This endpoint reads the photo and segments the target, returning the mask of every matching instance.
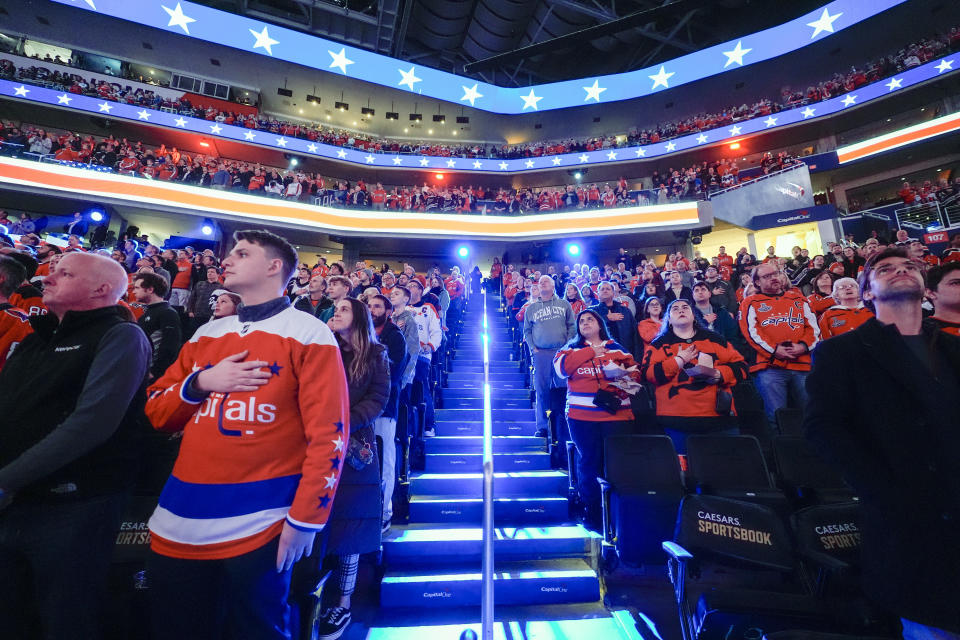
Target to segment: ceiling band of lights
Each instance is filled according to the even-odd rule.
[[[554,169],[573,169],[596,165],[654,158],[720,143],[739,141],[748,136],[836,114],[948,74],[960,68],[960,52],[907,70],[892,77],[862,86],[849,93],[809,105],[737,122],[732,125],[645,145],[517,159],[461,158],[384,153],[345,148],[211,121],[87,96],[73,94],[7,80],[0,80],[0,95],[152,125],[158,125],[238,142],[262,145],[281,151],[382,169],[388,168],[506,174]]]
[[[960,130],[960,111],[919,124],[910,126],[837,149],[838,161],[842,164],[861,159],[951,132]]]
[[[628,72],[518,88],[501,87],[397,59],[260,21],[185,1],[164,0],[51,0],[57,2],[193,38],[416,94],[496,113],[518,114],[633,99],[791,53],[900,4],[907,0],[836,0],[789,22],[676,58],[651,67]]]
[[[44,192],[92,198],[134,206],[150,206],[196,215],[218,214],[233,218],[310,228],[349,235],[370,236],[408,236],[467,237],[481,239],[516,240],[550,237],[581,237],[587,235],[687,228],[701,225],[700,206],[709,211],[709,203],[690,202],[557,213],[515,216],[493,215],[465,215],[409,212],[362,211],[318,206],[257,196],[91,171],[52,164],[0,157],[0,184],[14,185]],[[703,224],[711,224],[713,218],[706,213]]]

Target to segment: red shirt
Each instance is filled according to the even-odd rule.
[[[175,276],[171,285],[173,289],[189,289],[190,285],[191,273],[192,266],[189,260],[183,259],[177,261],[178,272]]]

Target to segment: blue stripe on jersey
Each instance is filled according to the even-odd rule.
[[[171,475],[166,484],[159,499],[159,505],[174,514],[183,518],[202,519],[225,518],[250,514],[271,509],[291,506],[301,478],[300,473],[288,476],[252,482],[223,484],[202,484],[185,482]]]

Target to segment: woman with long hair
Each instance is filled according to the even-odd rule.
[[[638,390],[642,379],[637,362],[622,346],[610,339],[605,323],[598,313],[587,308],[577,316],[577,333],[554,357],[555,373],[568,381],[566,413],[570,434],[578,452],[577,482],[581,498],[586,507],[586,525],[600,531],[601,522],[600,493],[596,478],[604,473],[603,454],[604,439],[609,436],[630,434],[633,430],[633,415],[630,399]]]
[[[693,305],[685,299],[678,299],[668,304],[661,330],[644,354],[642,370],[645,379],[656,386],[656,414],[658,424],[672,440],[679,455],[686,453],[686,437],[692,434],[738,434],[738,429],[734,417],[735,411],[730,390],[734,385],[747,379],[749,371],[743,356],[723,337],[700,326],[696,319]]]
[[[572,283],[568,282],[564,289],[564,299],[571,305],[574,315],[577,315],[587,307],[576,285]]]
[[[445,328],[447,326],[446,321],[447,313],[451,303],[451,299],[448,291],[446,290],[443,279],[439,274],[435,273],[428,278],[428,289],[424,295],[431,294],[436,296],[439,302],[439,307],[441,327]]]
[[[842,262],[844,270],[844,277],[856,279],[865,263],[864,258],[859,255],[854,247],[848,246],[842,250],[843,257]]]
[[[638,323],[638,332],[643,342],[644,348],[648,347],[660,332],[662,324],[663,308],[663,302],[656,296],[649,296],[643,303],[641,310],[641,319]]]
[[[812,281],[812,290],[807,299],[811,309],[818,317],[828,309],[838,303],[833,297],[833,287],[834,283],[838,278],[831,271],[823,270]]]
[[[599,302],[597,297],[595,293],[589,284],[584,284],[580,290],[582,298],[584,302],[587,307],[595,305]]]
[[[340,481],[324,533],[327,554],[337,557],[336,568],[330,584],[341,594],[337,605],[322,612],[318,622],[317,639],[330,639],[339,637],[350,621],[351,596],[355,588],[360,554],[379,550],[381,541],[382,514],[378,455],[373,421],[383,412],[390,394],[390,375],[386,349],[378,342],[369,309],[357,299],[348,297],[339,301],[329,324],[336,336],[348,382],[350,405],[349,439],[343,446],[342,453],[335,451],[333,455],[339,457]]]

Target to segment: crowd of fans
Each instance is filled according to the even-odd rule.
[[[723,158],[678,169],[671,168],[662,174],[658,170],[640,183],[650,183],[650,188],[631,189],[623,176],[615,184],[579,183],[556,187],[511,189],[459,185],[383,186],[323,177],[319,173],[263,166],[256,163],[183,153],[175,147],[150,147],[141,142],[111,137],[99,139],[70,132],[50,132],[41,127],[7,122],[0,133],[0,150],[16,153],[22,151],[59,162],[107,168],[123,174],[290,200],[361,209],[437,212],[519,214],[575,209],[657,204],[705,198],[711,193],[802,162],[785,152],[766,152],[758,167],[742,174],[736,161]]]
[[[900,188],[892,187],[888,192],[875,197],[869,202],[865,202],[856,196],[849,196],[848,201],[848,206],[851,213],[870,208],[900,203],[908,207],[918,205],[938,203],[943,206],[955,204],[960,193],[960,176],[951,180],[940,177],[933,177],[912,182],[906,181],[902,182]]]
[[[655,143],[690,134],[728,126],[742,120],[763,116],[832,98],[855,90],[859,87],[919,65],[960,48],[960,30],[953,26],[947,33],[924,38],[895,52],[835,74],[830,78],[804,89],[783,88],[779,99],[764,98],[751,105],[731,106],[719,111],[693,115],[649,128],[635,128],[624,134],[502,145],[480,143],[455,145],[447,143],[393,140],[362,133],[336,129],[317,123],[306,124],[281,120],[265,114],[247,114],[194,105],[187,98],[167,99],[148,89],[123,86],[118,82],[87,80],[77,74],[52,71],[41,66],[17,67],[9,60],[0,60],[0,77],[13,79],[48,83],[69,92],[159,109],[166,109],[185,115],[302,139],[377,153],[412,154],[449,157],[516,159]]]

